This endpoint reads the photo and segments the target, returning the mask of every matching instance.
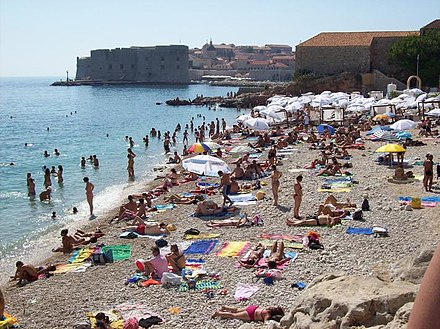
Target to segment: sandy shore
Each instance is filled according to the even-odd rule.
[[[285,223],[286,219],[292,219],[293,185],[298,170],[318,156],[319,151],[310,151],[307,144],[299,144],[294,146],[298,151],[284,157],[279,168],[283,173],[280,191],[280,207],[272,207],[270,178],[262,179],[269,185],[262,187],[268,197],[254,205],[243,207],[249,214],[258,214],[264,219],[264,226],[247,228],[226,228],[208,229],[205,221],[190,216],[194,209],[194,205],[179,205],[173,210],[152,214],[151,219],[175,224],[177,228],[167,240],[170,244],[183,242],[184,231],[190,228],[196,228],[203,232],[220,233],[219,244],[229,241],[250,241],[254,246],[259,240],[258,235],[262,233],[276,233],[305,234],[312,229],[320,234],[324,250],[300,250],[298,258],[282,271],[284,279],[269,287],[261,281],[255,283],[260,289],[246,302],[236,302],[233,295],[238,283],[251,283],[254,275],[252,270],[235,268],[236,259],[215,256],[218,246],[211,254],[204,256],[207,271],[219,274],[222,286],[228,291],[228,295],[219,295],[215,290],[213,299],[200,292],[182,292],[157,286],[144,288],[123,284],[136,270],[134,262],[137,258],[148,258],[154,241],[147,238],[128,240],[118,238],[124,224],[108,225],[109,219],[116,214],[116,210],[92,223],[91,227],[98,225],[107,233],[100,241],[106,244],[132,244],[132,255],[129,260],[90,268],[85,272],[61,274],[18,288],[12,282],[3,288],[8,311],[19,319],[24,328],[71,328],[75,323],[86,320],[85,313],[89,311],[108,310],[124,302],[140,303],[161,315],[166,320],[161,328],[237,328],[242,321],[211,319],[210,315],[222,305],[237,305],[246,306],[251,303],[263,306],[279,305],[288,310],[301,291],[291,288],[292,282],[301,281],[307,283],[320,274],[342,271],[348,274],[372,275],[381,272],[399,259],[412,254],[422,246],[436,246],[439,236],[439,207],[410,211],[400,210],[398,196],[425,196],[421,181],[408,184],[394,184],[387,182],[386,177],[393,175],[394,171],[385,166],[376,165],[374,150],[384,144],[367,141],[365,150],[351,150],[353,167],[350,171],[357,182],[349,193],[333,194],[339,199],[350,199],[360,206],[364,194],[368,194],[371,210],[364,213],[365,222],[351,221],[334,228],[288,227]],[[329,193],[317,191],[324,179],[307,170],[304,174],[303,187],[304,195],[301,215],[313,214]],[[365,235],[349,235],[345,233],[348,226],[361,227],[371,227],[378,225],[388,228],[390,236],[386,238],[375,238]],[[406,158],[411,160],[417,157],[424,159],[425,153],[434,153],[434,161],[438,161],[440,154],[438,146],[429,141],[427,146],[407,148]],[[172,193],[188,191],[194,187],[194,182],[174,187]],[[422,174],[422,166],[415,166],[411,169],[417,176]],[[180,307],[180,314],[170,314],[169,307]],[[66,261],[68,256],[58,255],[50,260]],[[217,194],[212,199],[220,204],[222,197]],[[156,203],[164,203],[162,196]],[[436,184],[436,191],[439,196],[440,190]],[[265,327],[254,323],[255,328]],[[212,182],[219,181],[213,177]]]

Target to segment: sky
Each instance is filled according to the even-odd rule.
[[[64,78],[67,69],[72,77],[76,69],[76,57],[89,56],[90,50],[94,49],[175,44],[182,44],[200,48],[212,38],[213,43],[233,43],[237,45],[261,45],[272,43],[295,45],[321,32],[328,31],[366,31],[415,30],[440,17],[440,0],[434,0],[320,0],[183,0],[163,0],[157,1],[137,0],[0,0],[0,77],[33,76]]]

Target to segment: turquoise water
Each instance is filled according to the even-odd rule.
[[[178,96],[182,99],[193,98],[198,94],[209,96],[225,95],[229,91],[237,91],[234,87],[212,87],[205,85],[175,86],[142,86],[120,87],[111,86],[93,87],[50,87],[53,78],[0,78],[0,85],[0,228],[0,273],[5,273],[2,269],[9,269],[12,262],[19,258],[26,260],[35,260],[36,249],[41,259],[49,255],[52,247],[59,243],[58,230],[66,225],[73,228],[87,221],[88,209],[85,199],[83,177],[87,175],[95,186],[95,213],[98,217],[118,204],[129,192],[154,176],[152,168],[165,162],[162,141],[151,138],[147,149],[141,139],[154,127],[163,133],[168,130],[173,132],[178,122],[184,127],[194,116],[195,126],[200,125],[204,119],[197,117],[198,112],[206,117],[207,123],[217,117],[224,117],[230,125],[237,115],[237,110],[225,109],[213,112],[204,107],[172,107],[156,104]],[[43,189],[43,165],[48,167],[62,165],[64,169],[64,184],[59,186],[56,177],[52,177],[52,200],[48,202],[32,201],[27,196],[26,173],[30,172],[35,180],[37,196]],[[135,159],[135,182],[129,182],[127,176],[127,146],[126,135],[132,136],[136,144],[132,150],[138,155]],[[85,170],[80,167],[80,156],[86,157],[95,153],[100,161],[100,169],[94,169],[88,162]],[[171,149],[181,151],[182,129],[175,147]],[[79,209],[78,215],[71,215],[73,205]],[[55,210],[58,219],[52,221],[51,214]],[[52,155],[46,158],[42,155],[46,149]],[[60,157],[53,154],[55,147],[60,151]]]

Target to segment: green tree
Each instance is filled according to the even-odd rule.
[[[420,36],[415,35],[406,37],[399,40],[392,46],[389,53],[391,61],[405,70],[407,75],[416,74],[417,66],[417,57],[419,54],[419,75],[424,85],[429,86],[438,86],[440,73],[440,32],[434,31],[429,31],[426,35]]]

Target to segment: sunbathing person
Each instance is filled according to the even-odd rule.
[[[195,215],[204,216],[213,215],[221,213],[226,209],[224,207],[220,207],[214,202],[209,200],[205,200],[205,201],[198,203],[195,210]]]
[[[89,232],[85,232],[79,229],[75,232],[74,237],[77,241],[79,241],[84,238],[91,237],[99,238],[103,236],[104,236],[104,234],[98,226],[94,231]]]
[[[183,268],[185,268],[186,264],[186,259],[182,252],[178,248],[177,244],[172,244],[170,248],[171,252],[165,256],[169,264],[172,268],[172,272],[179,275],[181,274]]]
[[[342,174],[342,172],[339,164],[336,159],[336,158],[333,157],[332,159],[333,163],[327,166],[326,169],[323,170],[318,173],[317,176],[327,175],[330,176],[334,176],[338,173]]]
[[[188,196],[188,197],[177,195],[179,194],[174,194],[164,197],[164,201],[168,203],[181,204],[192,204],[196,202],[197,202],[196,197],[197,196]]]
[[[15,275],[10,279],[14,280],[18,279],[20,281],[16,284],[21,285],[38,280],[38,275],[48,273],[49,271],[53,271],[56,269],[55,266],[52,266],[42,267],[38,269],[33,266],[34,265],[29,264],[25,264],[21,261],[17,261],[16,264],[16,269]]]
[[[341,223],[341,219],[347,215],[343,213],[336,216],[333,216],[329,214],[323,214],[319,215],[316,219],[314,218],[301,220],[297,220],[291,221],[288,218],[286,222],[288,226],[326,226],[331,227],[340,223]]]
[[[401,164],[399,164],[395,171],[395,173],[393,177],[394,180],[406,180],[409,178],[413,178],[414,176],[413,172],[412,171],[408,171],[407,173],[404,172],[403,165]]]
[[[151,248],[153,256],[154,257],[150,259],[144,263],[145,270],[144,271],[147,276],[151,275],[154,279],[155,278],[161,279],[163,274],[163,273],[168,272],[168,262],[166,258],[160,254],[160,249],[155,246]]]
[[[63,252],[64,254],[72,252],[75,248],[75,246],[78,242],[78,240],[68,234],[68,229],[63,229],[62,231],[61,229],[62,242],[62,246],[55,249],[52,249],[53,252]]]
[[[347,201],[348,202],[338,202],[336,198],[332,195],[330,194],[326,199],[324,202],[324,204],[320,206],[320,208],[317,213],[322,212],[321,206],[322,207],[325,205],[330,204],[340,209],[345,208],[356,208],[356,204],[352,203],[348,198]]]
[[[168,229],[166,224],[162,222],[160,223],[152,222],[154,223],[148,222],[144,222],[140,217],[136,217],[133,221],[131,225],[124,229],[124,231],[133,232],[135,232],[141,235],[170,235],[170,231]]]
[[[240,186],[236,180],[235,177],[231,176],[230,180],[231,180],[230,195],[234,195],[239,193],[238,192],[240,191]]]
[[[121,206],[119,212],[117,219],[119,220],[128,219],[133,219],[137,214],[137,204],[134,200],[132,195],[128,195],[128,198],[129,202]]]
[[[239,163],[238,164],[237,162],[236,167],[232,173],[231,177],[236,177],[234,178],[239,179],[243,178],[244,174],[244,170],[243,169]]]
[[[261,258],[263,258],[264,253],[266,249],[260,242],[254,249],[252,249],[249,255],[246,260],[238,260],[241,266],[245,267],[246,268],[252,268],[256,266]]]
[[[211,221],[205,224],[209,227],[213,227],[217,228],[222,227],[233,227],[240,228],[238,227],[248,226],[248,227],[252,226],[252,222],[248,219],[247,214],[245,214],[240,217],[240,219],[228,219],[215,221]]]
[[[256,305],[250,305],[245,308],[241,308],[226,306],[222,306],[220,310],[213,313],[211,317],[213,318],[217,317],[225,319],[237,319],[245,321],[256,321],[265,322],[271,320],[279,321],[284,315],[284,310],[280,307],[274,307],[262,308]]]
[[[269,269],[273,269],[282,264],[288,259],[286,257],[285,259],[284,248],[284,243],[282,240],[278,245],[278,241],[275,241],[272,246],[270,256],[267,258],[268,264]]]

